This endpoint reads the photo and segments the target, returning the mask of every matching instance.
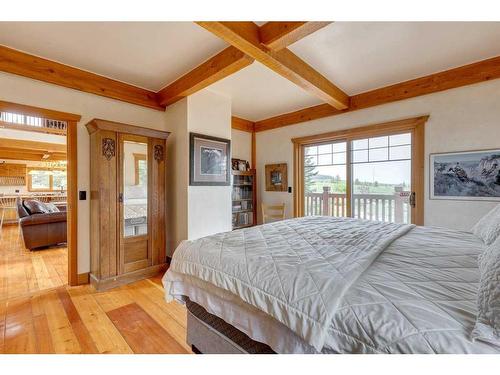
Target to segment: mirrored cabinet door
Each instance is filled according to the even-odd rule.
[[[120,267],[122,273],[134,271],[151,265],[150,233],[149,229],[150,221],[149,217],[150,209],[149,199],[150,183],[149,165],[150,161],[148,138],[129,134],[120,134],[120,170],[119,187],[120,225]]]

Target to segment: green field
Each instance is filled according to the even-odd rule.
[[[329,186],[331,193],[346,194],[346,182],[330,176],[317,175],[310,178],[310,183],[306,183],[305,190],[310,193],[323,193],[323,186]],[[402,184],[397,185],[389,184],[384,184],[376,182],[366,182],[356,181],[354,184],[354,194],[393,194],[396,186],[402,186]],[[408,188],[406,185],[404,188]]]

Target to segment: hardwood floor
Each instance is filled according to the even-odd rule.
[[[59,353],[63,354],[76,353],[170,353],[175,354],[192,352],[186,342],[186,309],[175,302],[165,303],[163,289],[155,280],[149,279],[103,292],[97,292],[89,285],[74,287],[64,286],[49,290],[36,292],[31,295],[0,301],[0,353]]]
[[[191,353],[190,347],[186,343],[186,311],[184,307],[175,302],[166,304],[160,277],[140,281],[104,292],[97,292],[89,285],[74,287],[66,286],[64,258],[66,253],[64,248],[60,248],[31,253],[18,244],[19,236],[16,227],[4,227],[0,244],[0,353],[145,353]]]
[[[17,297],[43,290],[59,287],[67,284],[67,248],[63,246],[52,247],[47,249],[31,251],[25,248],[18,225],[4,225],[0,233],[0,301],[9,298]]]

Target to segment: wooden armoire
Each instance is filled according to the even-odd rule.
[[[165,217],[166,205],[166,141],[169,133],[151,129],[98,119],[94,119],[86,125],[90,138],[90,186],[90,204],[91,266],[90,281],[98,291],[152,276],[166,269],[166,239],[165,235],[166,227]]]

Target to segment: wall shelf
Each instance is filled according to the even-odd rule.
[[[232,224],[233,230],[249,227],[255,225],[256,221],[256,173],[254,169],[247,171],[232,171]]]

